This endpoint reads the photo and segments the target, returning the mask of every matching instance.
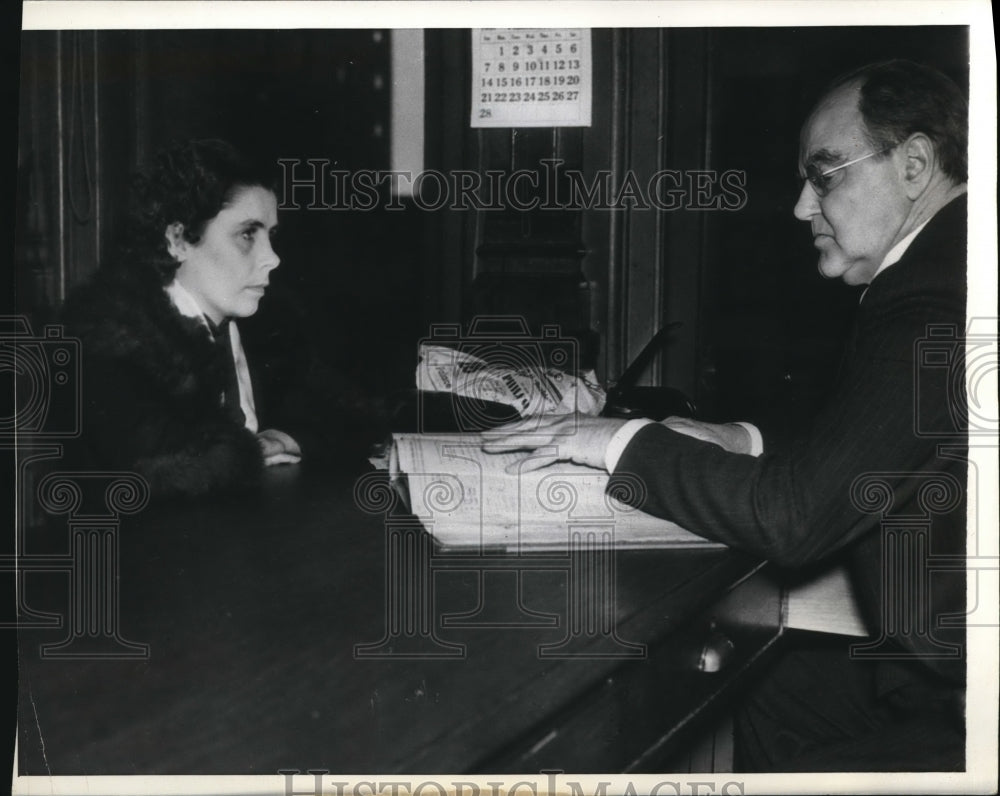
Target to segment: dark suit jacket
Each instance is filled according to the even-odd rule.
[[[883,567],[881,517],[913,517],[910,528],[930,521],[930,555],[963,555],[965,543],[965,401],[962,357],[950,357],[963,343],[966,301],[966,201],[963,195],[938,212],[912,242],[901,260],[874,279],[859,308],[838,386],[815,422],[781,447],[768,448],[760,458],[733,454],[654,424],[642,429],[624,450],[610,488],[621,473],[633,473],[645,483],[644,511],[670,519],[701,535],[791,568],[820,560],[848,547],[861,606],[876,636],[882,629],[883,609],[899,609],[897,601],[909,596],[902,587],[883,598],[882,585],[887,582]],[[962,643],[963,629],[941,630],[933,625],[943,613],[964,613],[964,577],[960,574],[930,578],[929,631],[900,637],[903,655],[920,653],[924,664],[957,683],[964,677],[964,660],[938,656],[939,642]],[[936,503],[930,481],[959,486],[957,500]],[[921,353],[939,326],[953,334],[933,337],[947,355],[927,360]],[[885,487],[859,480],[876,473]],[[891,494],[891,506],[879,506],[882,494]]]

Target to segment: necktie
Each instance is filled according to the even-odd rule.
[[[240,395],[235,363],[233,356],[230,334],[230,320],[227,319],[217,326],[209,320],[209,326],[213,336],[214,343],[218,350],[218,354],[225,370],[225,384],[223,396],[223,404],[230,418],[236,423],[241,426],[245,425],[246,419],[240,405]]]

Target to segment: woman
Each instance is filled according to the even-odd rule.
[[[63,314],[68,333],[81,338],[83,354],[82,454],[92,467],[134,470],[147,479],[154,495],[194,495],[256,482],[264,465],[298,461],[303,451],[290,434],[272,428],[261,430],[250,371],[235,321],[254,315],[280,260],[271,243],[277,227],[277,201],[268,174],[243,159],[230,145],[219,141],[196,141],[173,147],[157,156],[150,170],[135,180],[123,254],[68,300]]]

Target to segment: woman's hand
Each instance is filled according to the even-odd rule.
[[[257,438],[260,445],[265,465],[270,466],[279,464],[298,463],[301,459],[301,451],[297,442],[287,434],[276,429],[267,429],[257,433]]]
[[[600,469],[606,469],[605,456],[608,445],[625,420],[570,414],[532,416],[481,434],[483,450],[489,453],[502,453],[514,450],[535,451],[541,448],[549,449],[538,455],[526,456],[524,460],[508,467],[508,471],[523,472],[539,469],[558,461],[568,461]]]

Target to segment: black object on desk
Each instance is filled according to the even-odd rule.
[[[670,416],[692,417],[697,409],[689,398],[680,391],[669,387],[636,386],[635,382],[650,363],[659,350],[668,342],[671,333],[682,325],[679,321],[665,325],[656,333],[607,393],[607,401],[601,416],[620,418],[649,418],[658,421]]]

